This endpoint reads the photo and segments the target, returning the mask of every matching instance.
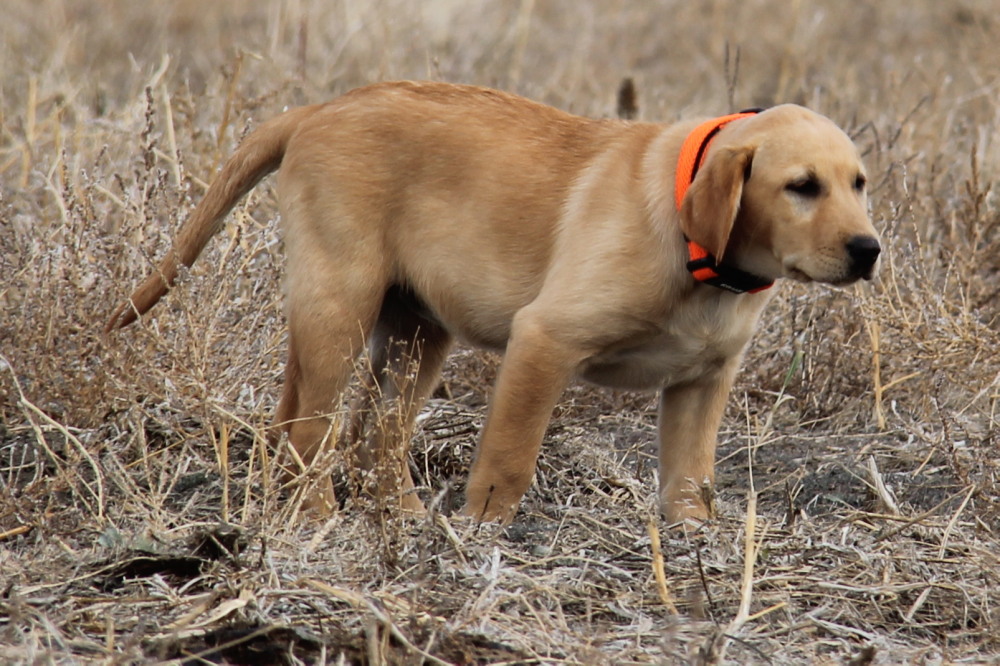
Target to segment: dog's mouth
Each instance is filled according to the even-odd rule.
[[[791,266],[786,266],[785,271],[787,277],[796,281],[804,283],[814,282],[813,278],[809,274],[802,270]]]
[[[793,280],[803,283],[819,282],[839,287],[853,284],[862,279],[868,281],[872,280],[874,275],[874,267],[866,268],[865,270],[848,273],[843,273],[839,275],[826,277],[819,277],[812,275],[805,270],[796,266],[791,263],[789,263],[784,266],[785,276]]]
[[[830,284],[837,286],[845,286],[856,283],[861,280],[870,281],[872,280],[875,272],[874,265],[870,265],[863,268],[853,270],[844,277],[842,279],[830,281]]]

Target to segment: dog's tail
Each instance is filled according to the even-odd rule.
[[[137,287],[128,300],[116,308],[105,327],[105,333],[129,325],[155,305],[172,286],[177,277],[180,266],[191,266],[209,241],[222,227],[223,220],[236,203],[262,179],[280,166],[289,140],[298,126],[317,110],[319,106],[306,106],[290,110],[263,124],[247,137],[223,167],[204,197],[180,229],[171,249],[158,265],[154,272]]]

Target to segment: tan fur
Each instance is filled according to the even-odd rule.
[[[864,171],[853,143],[831,121],[797,106],[781,106],[725,126],[716,137],[678,215],[673,202],[674,174],[681,143],[698,121],[669,125],[590,120],[493,90],[444,84],[400,82],[363,87],[324,105],[294,109],[264,124],[239,147],[178,235],[175,247],[156,270],[112,316],[107,329],[124,326],[156,303],[176,277],[178,264],[191,265],[232,206],[262,177],[280,166],[278,187],[288,255],[287,310],[290,334],[286,384],[276,417],[306,464],[320,451],[329,431],[327,418],[352,372],[354,358],[368,345],[374,370],[367,402],[401,402],[394,428],[405,435],[433,386],[454,338],[506,352],[468,484],[465,512],[484,520],[510,520],[531,479],[551,411],[573,376],[614,387],[662,390],[660,417],[660,497],[662,510],[670,520],[708,517],[702,487],[712,483],[717,429],[740,359],[770,292],[737,295],[695,282],[687,271],[683,232],[732,264],[765,277],[844,284],[870,275],[874,258],[852,259],[851,240],[875,238],[859,179]],[[397,483],[379,486],[379,493],[393,493],[405,508],[421,510],[405,464],[396,466]],[[383,433],[362,448],[358,465],[373,469],[389,445]],[[325,480],[311,496],[311,506],[322,511],[334,507],[333,487]],[[420,356],[417,377],[403,382],[405,358],[393,340]],[[815,197],[791,191],[787,185],[811,177],[820,185]],[[345,438],[364,438],[364,418],[351,425]]]

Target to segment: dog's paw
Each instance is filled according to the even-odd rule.
[[[410,491],[402,494],[400,498],[400,509],[405,513],[417,516],[424,516],[428,513],[424,504],[414,491]]]
[[[497,501],[496,498],[488,497],[484,500],[476,501],[470,498],[462,509],[461,514],[482,523],[489,522],[497,522],[503,525],[507,525],[511,523],[517,511],[519,502],[511,503]]]
[[[714,491],[710,481],[706,479],[700,484],[695,484],[688,479],[680,489],[668,487],[662,491],[660,497],[660,509],[665,519],[672,525],[687,527],[691,526],[696,527],[708,522],[715,516],[715,510]]]

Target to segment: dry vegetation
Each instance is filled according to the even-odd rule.
[[[861,3],[755,0],[676,3],[551,1],[459,2],[285,0],[272,3],[11,0],[0,23],[0,629],[3,663],[141,662],[174,659],[191,663],[998,663],[1000,641],[1000,197],[992,190],[1000,172],[1000,64],[995,50],[1000,24],[989,1]],[[555,414],[537,477],[512,528],[474,527],[452,516],[498,359],[459,349],[413,443],[413,470],[438,511],[422,522],[404,521],[349,493],[344,467],[332,462],[346,506],[326,525],[300,521],[263,442],[280,381],[285,341],[280,301],[282,262],[271,181],[253,192],[184,283],[140,326],[103,340],[98,331],[110,309],[149,270],[221,161],[250,127],[289,105],[321,100],[371,81],[402,77],[497,85],[589,116],[615,114],[614,92],[625,75],[636,78],[642,118],[667,120],[783,101],[802,102],[838,120],[863,148],[871,176],[873,214],[888,246],[878,281],[846,290],[783,285],[753,345],[721,433],[717,522],[693,534],[670,533],[654,517],[653,397],[574,386]]]

